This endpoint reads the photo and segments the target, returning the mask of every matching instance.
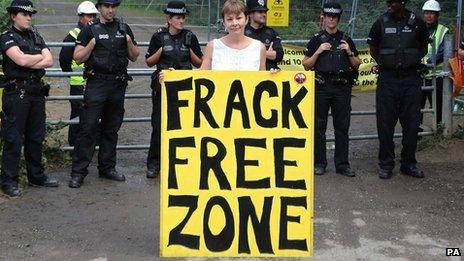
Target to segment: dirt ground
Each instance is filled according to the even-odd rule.
[[[464,228],[462,224],[464,213],[464,141],[455,140],[418,152],[419,166],[425,170],[427,178],[419,180],[398,174],[398,167],[392,180],[380,180],[377,176],[377,140],[351,142],[350,155],[353,168],[358,175],[354,178],[346,178],[336,174],[330,161],[327,175],[315,177],[315,232],[314,236],[315,250],[314,260],[461,260],[443,256],[447,247],[459,247],[464,252]],[[22,188],[23,196],[18,199],[10,200],[0,196],[0,260],[159,260],[159,180],[146,180],[145,175],[145,165],[146,151],[120,151],[118,155],[118,170],[126,175],[127,182],[117,183],[97,178],[95,164],[91,165],[84,186],[79,189],[67,188],[70,166],[48,171],[49,175],[60,180],[61,186],[55,189],[43,189],[26,186]],[[45,0],[38,3],[40,12],[36,23],[75,23],[74,4]],[[148,144],[151,128],[149,123],[125,123],[120,131],[119,144]],[[375,119],[371,116],[353,116],[351,135],[376,134]],[[150,117],[151,105],[149,100],[127,100],[126,105],[126,117]],[[66,119],[69,112],[68,102],[51,102],[47,104],[48,119]],[[374,110],[374,94],[353,94],[353,110]],[[56,26],[52,27],[40,27],[47,41],[60,41],[72,26]],[[147,77],[136,77],[129,87],[128,93],[149,93]],[[130,23],[163,23],[163,18],[137,17],[125,12],[125,20]],[[53,95],[64,95],[69,92],[66,80],[52,78]],[[135,36],[140,41],[149,41],[153,28],[133,26]],[[144,67],[143,56],[146,49],[141,47],[141,58],[131,67]],[[54,67],[58,67],[58,48],[52,48],[56,61]],[[201,40],[206,40],[205,30],[197,30]],[[203,260],[190,258],[168,260]],[[333,135],[329,127],[328,136]]]

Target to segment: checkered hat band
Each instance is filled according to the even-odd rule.
[[[186,13],[187,9],[186,11],[186,8],[166,8],[166,11],[171,13],[182,14]]]
[[[24,6],[21,5],[17,6],[11,6],[11,8],[18,8],[24,10],[28,12],[35,12],[35,9],[31,6]]]
[[[339,14],[341,13],[341,9],[331,8],[324,8],[323,11],[325,13],[330,13]]]

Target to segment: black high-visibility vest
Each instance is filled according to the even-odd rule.
[[[126,37],[125,24],[115,19],[118,28],[112,32],[106,29],[104,25],[98,20],[94,23],[90,25],[90,29],[95,37],[96,43],[94,48],[89,58],[85,64],[86,69],[94,70],[96,73],[117,74],[126,72],[128,63],[128,54]]]
[[[325,43],[331,43],[331,49],[321,53],[316,61],[314,68],[316,73],[327,74],[334,74],[343,75],[351,70],[351,66],[348,55],[345,50],[338,49],[341,40],[346,40],[344,33],[340,31],[336,34],[337,38],[324,31],[317,33],[316,35],[319,45]]]
[[[167,28],[160,28],[157,33],[159,34],[162,41],[162,53],[159,61],[157,64],[157,69],[159,70],[171,68],[178,69],[192,69],[190,54],[190,48],[191,44],[192,32],[188,30],[184,29],[177,35],[174,37],[170,35]]]
[[[407,18],[400,20],[395,20],[392,16],[387,13],[380,18],[381,28],[381,38],[379,54],[380,58],[379,63],[382,68],[391,69],[410,69],[418,67],[421,62],[421,46],[418,40],[418,27],[415,23],[416,15],[411,12]]]

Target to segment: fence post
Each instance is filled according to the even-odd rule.
[[[443,132],[444,136],[449,137],[453,134],[453,121],[452,117],[453,109],[453,95],[452,97],[453,90],[453,86],[452,81],[450,77],[450,66],[448,61],[453,55],[453,35],[446,35],[444,45],[444,56],[443,71],[444,75],[443,80],[443,105],[442,114],[443,128],[444,126]]]

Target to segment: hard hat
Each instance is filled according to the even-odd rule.
[[[78,5],[77,11],[77,15],[88,14],[99,14],[99,11],[98,11],[93,3],[89,1],[84,1]]]
[[[431,11],[440,12],[441,10],[439,2],[435,0],[429,0],[425,2],[422,8],[423,11]]]

